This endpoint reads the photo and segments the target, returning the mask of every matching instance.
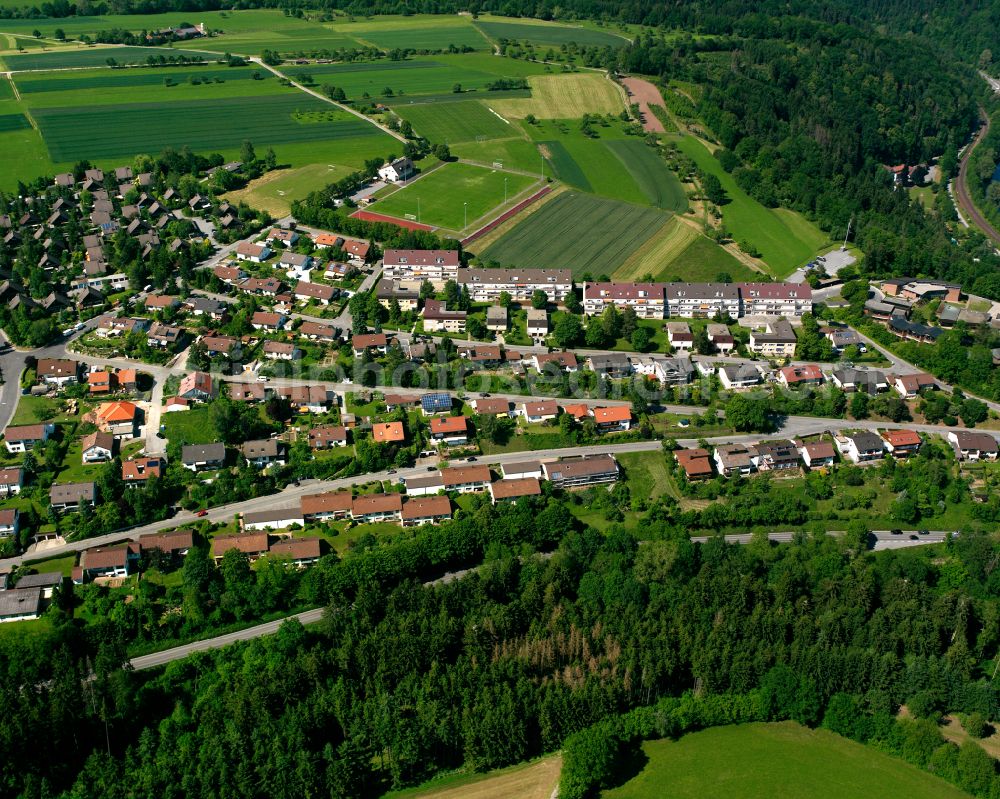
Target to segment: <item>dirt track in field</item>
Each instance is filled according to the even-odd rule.
[[[637,103],[643,116],[643,128],[648,132],[661,133],[665,132],[665,128],[660,120],[654,115],[649,106],[653,104],[665,107],[665,103],[659,90],[655,85],[643,79],[632,77],[622,78],[622,82],[631,95],[629,99]]]
[[[425,792],[416,794],[406,799],[550,799],[558,782],[561,765],[561,757],[553,756],[542,760],[529,766],[504,772],[467,785],[437,790],[431,789]]]

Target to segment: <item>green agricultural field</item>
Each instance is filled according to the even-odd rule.
[[[247,138],[259,146],[304,142],[334,144],[338,141],[370,138],[373,151],[390,139],[371,125],[344,112],[332,110],[330,105],[314,98],[297,94],[264,98],[250,97],[182,102],[165,105],[159,103],[38,109],[33,112],[54,161],[59,162],[129,156],[141,153],[158,153],[166,148],[185,144],[198,151],[233,151]],[[304,124],[293,119],[294,112],[324,111],[335,117],[335,121]]]
[[[675,140],[678,148],[695,162],[701,171],[717,175],[730,199],[721,209],[725,225],[736,241],[748,241],[759,250],[775,277],[784,278],[811,259],[829,240],[828,236],[799,214],[787,210],[767,208],[746,194],[736,183],[732,176],[724,170],[719,162],[698,139],[691,136],[683,136]]]
[[[0,100],[12,99],[14,96],[13,88],[10,80],[5,77],[0,77]]]
[[[666,223],[668,216],[662,211],[574,192],[566,192],[545,204],[479,254],[483,262],[497,262],[500,266],[562,268],[571,269],[576,278],[587,272],[595,274],[612,273]]]
[[[573,42],[579,45],[621,47],[630,43],[624,36],[609,32],[545,22],[503,21],[491,19],[478,19],[476,25],[490,38],[497,41],[504,39],[530,43],[537,46],[551,46],[556,47]]]
[[[633,253],[612,275],[615,280],[624,282],[640,280],[644,275],[652,275],[654,279],[660,281],[678,280],[692,282],[709,282],[717,280],[720,275],[726,274],[736,281],[760,280],[762,276],[745,265],[726,250],[706,237],[693,226],[673,217],[640,248]]]
[[[514,60],[491,57],[492,62],[484,60],[482,53],[465,54],[417,57],[403,61],[376,61],[295,67],[288,64],[284,69],[291,74],[308,74],[319,84],[330,84],[343,89],[350,100],[360,99],[366,93],[373,99],[387,101],[391,104],[407,103],[414,99],[424,102],[429,97],[442,96],[452,101],[465,97],[452,93],[455,83],[460,84],[465,92],[475,90],[488,97],[493,95],[485,93],[486,85],[500,78],[520,78],[543,72],[542,65],[529,63],[529,71],[525,71],[522,63]],[[393,90],[392,96],[386,95],[386,88]]]
[[[213,65],[200,65],[120,70],[111,70],[104,68],[66,72],[46,72],[18,74],[15,79],[20,93],[25,100],[30,101],[33,94],[56,94],[68,92],[77,93],[81,91],[133,88],[140,88],[145,91],[152,87],[163,87],[165,79],[180,84],[188,83],[192,77],[204,83],[222,82],[230,85],[227,90],[232,90],[235,84],[277,83],[277,78],[257,67],[234,67]],[[256,80],[252,77],[258,72],[264,80]]]
[[[0,153],[2,153],[2,163],[6,168],[0,165],[0,190],[15,190],[19,181],[26,182],[35,178],[53,174],[53,166],[44,143],[38,131],[31,127],[22,127],[8,132],[0,132]],[[16,164],[16,170],[10,166]]]
[[[247,68],[218,68],[213,65],[154,69],[98,70],[17,74],[14,79],[25,104],[32,108],[93,105],[102,106],[122,104],[159,102],[165,104],[205,99],[227,100],[237,97],[276,95],[304,96],[297,90],[282,85],[270,72]],[[262,76],[258,81],[251,77],[256,71]]]
[[[489,43],[479,30],[474,27],[469,18],[456,15],[415,15],[406,17],[379,17],[346,23],[336,22],[331,28],[364,44],[384,50],[403,48],[428,51],[447,50],[450,45],[470,47],[481,50],[489,49]]]
[[[465,229],[466,203],[469,227],[482,217],[503,205],[506,183],[508,206],[513,204],[514,198],[538,182],[536,178],[462,163],[448,163],[373,205],[370,210],[404,219],[406,214],[417,215],[419,202],[419,222],[455,231]]]
[[[635,139],[605,142],[606,147],[611,150],[639,186],[649,203],[655,207],[680,213],[687,210],[688,204],[685,192],[677,177],[667,166],[661,155],[643,141]]]
[[[602,74],[588,72],[570,74],[529,76],[528,80],[532,94],[530,99],[499,100],[493,107],[496,111],[506,117],[526,118],[529,114],[539,119],[578,119],[586,113],[599,114],[618,114],[625,110],[625,98],[621,89]]]
[[[675,741],[667,739],[643,743],[642,750],[649,760],[641,772],[621,786],[601,793],[602,799],[661,799],[667,790],[671,799],[697,799],[728,796],[744,799],[771,799],[777,795],[804,799],[854,799],[858,797],[906,797],[910,799],[968,799],[969,795],[927,772],[891,756],[823,730],[811,730],[790,722],[771,724],[754,724],[714,728],[686,735]]]
[[[0,116],[0,133],[13,131],[31,128],[30,121],[22,114],[4,114]]]
[[[183,56],[198,60],[213,60],[213,56],[202,53],[166,47],[92,47],[84,49],[62,49],[44,53],[33,54],[6,55],[3,59],[8,69],[12,71],[45,70],[105,66],[111,58],[118,64],[144,64],[151,55],[157,59]]]
[[[521,131],[513,122],[505,121],[489,110],[484,103],[476,101],[461,101],[452,103],[397,105],[394,109],[399,115],[410,122],[416,133],[434,143],[455,143],[476,141],[480,139],[502,139],[522,136]]]
[[[320,22],[286,15],[277,9],[254,9],[237,11],[197,11],[142,15],[81,16],[53,19],[4,20],[4,30],[29,34],[37,27],[46,37],[52,37],[56,28],[61,28],[69,38],[116,28],[139,32],[145,29],[159,29],[184,23],[204,23],[213,35],[191,41],[193,49],[256,55],[264,49],[272,49],[286,54],[360,47],[356,41]]]
[[[641,140],[627,135],[618,121],[593,125],[597,138],[584,135],[575,120],[540,120],[532,125],[524,125],[530,136],[538,142],[540,150],[548,160],[554,175],[570,186],[613,199],[681,211],[686,210],[687,205],[684,191],[661,157]]]

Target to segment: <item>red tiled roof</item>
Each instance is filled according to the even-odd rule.
[[[629,407],[625,406],[613,406],[611,407],[598,407],[593,410],[595,420],[598,424],[607,423],[622,422],[631,420],[631,411]]]
[[[373,437],[376,442],[381,443],[397,442],[405,440],[405,434],[402,422],[390,422],[386,423],[378,423],[373,425]]]
[[[464,433],[468,430],[467,419],[463,416],[438,416],[431,419],[430,424],[430,430],[432,434]]]
[[[402,506],[402,520],[408,520],[451,515],[451,502],[447,496],[433,496],[410,499]]]
[[[532,477],[523,478],[505,479],[493,482],[491,486],[491,493],[495,499],[507,499],[525,496],[535,496],[541,494],[541,487],[538,478]]]
[[[374,513],[384,513],[394,511],[401,511],[402,507],[401,495],[397,493],[390,493],[386,494],[375,494],[363,495],[355,498],[352,505],[352,514],[356,516]]]

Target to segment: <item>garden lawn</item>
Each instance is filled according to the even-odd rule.
[[[359,140],[367,140],[369,154],[387,148],[391,139],[373,126],[312,97],[297,93],[284,96],[182,101],[168,104],[156,103],[35,109],[34,114],[54,162],[68,162],[80,159],[125,158],[141,153],[158,153],[167,148],[186,145],[197,151],[235,152],[242,141],[249,139],[259,148],[272,145],[314,142],[336,152],[338,143],[345,142],[351,150]],[[323,112],[323,121],[297,121],[292,114],[311,111]]]
[[[587,271],[593,274],[611,274],[664,225],[668,218],[663,211],[572,192],[565,192],[545,204],[478,254],[483,262],[496,261],[500,266],[526,268],[540,266],[571,269],[577,279]]]
[[[621,89],[602,74],[587,72],[557,75],[530,76],[528,80],[533,96],[529,99],[517,99],[499,100],[492,104],[494,110],[504,116],[523,118],[530,114],[540,119],[579,119],[584,113],[617,114],[626,108]]]
[[[402,218],[407,214],[417,215],[418,199],[420,209],[419,222],[457,231],[465,227],[464,203],[468,203],[468,221],[470,225],[494,209],[502,205],[504,200],[504,186],[506,181],[508,206],[512,204],[516,196],[537,182],[536,178],[462,163],[448,163],[375,204],[372,209],[380,213]]]
[[[186,444],[201,444],[214,443],[218,437],[211,422],[209,410],[207,406],[202,405],[193,407],[186,411],[166,413],[162,414],[161,421],[164,427],[164,434],[168,441]]]
[[[504,139],[523,136],[520,129],[509,121],[505,121],[489,110],[483,102],[473,101],[460,101],[444,103],[417,103],[410,105],[396,105],[393,110],[402,117],[410,122],[417,134],[427,139],[434,144],[443,143],[448,144],[477,141],[483,139]]]
[[[784,209],[769,209],[751,197],[738,186],[732,176],[724,170],[719,162],[697,138],[685,135],[676,140],[678,148],[695,162],[700,171],[718,176],[729,200],[721,209],[725,225],[736,242],[746,241],[758,249],[775,277],[784,278],[811,259],[829,240],[828,236],[798,213]]]
[[[711,796],[737,796],[743,799],[771,799],[777,795],[801,799],[853,799],[857,797],[906,797],[910,799],[958,799],[969,796],[937,777],[899,759],[821,729],[812,730],[790,722],[719,727],[688,734],[675,741],[665,739],[643,743],[642,750],[649,761],[640,773],[619,787],[601,792],[602,799],[660,799],[668,785],[671,799],[700,799]]]

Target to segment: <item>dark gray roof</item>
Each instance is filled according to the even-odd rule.
[[[36,588],[28,589],[13,589],[0,592],[0,618],[25,615],[37,615],[40,609],[41,599],[41,590]]]
[[[30,574],[21,576],[16,583],[16,588],[21,589],[40,588],[44,588],[57,585],[62,582],[63,576],[61,572],[46,572],[48,573]]]
[[[186,463],[190,463],[210,461],[221,461],[225,459],[225,447],[223,443],[217,443],[194,445],[187,445],[182,448],[182,462]]]

